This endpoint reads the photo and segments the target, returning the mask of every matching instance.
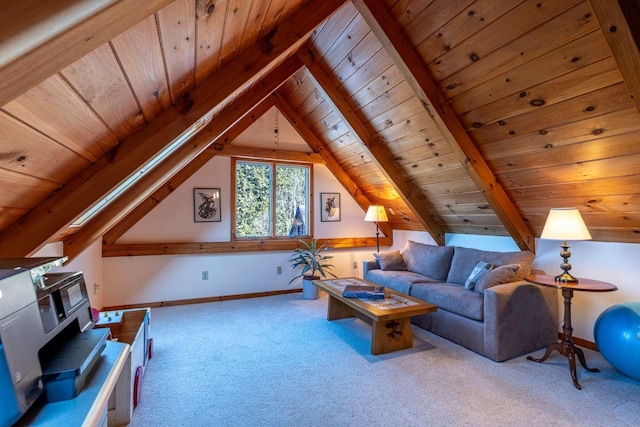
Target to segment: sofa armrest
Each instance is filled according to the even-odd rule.
[[[558,298],[556,289],[532,284],[525,281],[518,281],[492,287],[484,291],[485,354],[494,360],[501,361],[545,347],[557,341],[558,333]]]
[[[379,263],[375,259],[373,260],[367,260],[363,261],[363,279],[367,280],[366,279],[368,271],[375,269],[380,269]]]

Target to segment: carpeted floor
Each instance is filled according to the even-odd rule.
[[[151,309],[151,335],[154,340],[154,353],[145,373],[141,402],[134,412],[131,426],[544,426],[640,426],[640,383],[620,374],[596,352],[585,350],[588,364],[603,371],[592,374],[578,367],[578,378],[583,390],[573,388],[566,359],[556,353],[543,365],[528,361],[523,356],[501,363],[496,363],[415,326],[413,349],[377,356],[370,355],[370,327],[360,320],[348,319],[332,322],[326,320],[326,298],[304,301],[298,293],[279,296]]]

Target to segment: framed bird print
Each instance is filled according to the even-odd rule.
[[[320,201],[322,209],[321,212],[321,222],[336,222],[340,221],[340,193],[320,193],[321,199]]]
[[[220,192],[220,188],[194,188],[194,222],[221,222],[221,217]]]

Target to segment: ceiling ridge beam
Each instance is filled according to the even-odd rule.
[[[535,238],[514,204],[498,181],[445,98],[435,83],[422,61],[415,52],[398,25],[379,0],[351,0],[354,5],[368,24],[401,73],[456,154],[477,186],[484,194],[488,202],[520,249],[535,252]]]
[[[445,245],[445,235],[441,226],[422,202],[420,192],[413,189],[405,179],[405,175],[390,158],[388,151],[380,138],[370,132],[355,111],[341,93],[336,89],[336,85],[324,71],[318,62],[314,60],[314,53],[306,49],[297,52],[309,72],[310,77],[314,82],[317,90],[322,94],[326,101],[330,103],[354,137],[362,144],[364,150],[369,154],[376,165],[398,194],[436,242],[440,245]]]
[[[640,112],[640,9],[637,0],[589,0],[589,2],[609,47],[618,66],[638,112]]]
[[[64,253],[69,259],[73,259],[92,242],[106,232],[144,200],[153,196],[157,189],[186,167],[189,173],[181,175],[183,182],[216,154],[205,149],[215,143],[219,145],[229,143],[230,139],[223,137],[230,134],[240,123],[247,128],[254,119],[251,114],[257,107],[269,109],[273,104],[269,95],[288,80],[303,65],[294,55],[254,85],[251,90],[244,93],[223,109],[210,124],[190,139],[188,143],[181,146],[166,159],[146,174],[135,184],[100,212],[79,230],[64,240]],[[125,232],[134,224],[127,222],[128,228],[119,230]],[[246,117],[250,117],[250,120],[242,121]],[[188,167],[193,163],[196,167]],[[233,131],[233,137],[238,135]],[[173,185],[179,184],[174,180]]]
[[[0,107],[110,40],[124,31],[173,2],[173,0],[101,0],[85,2],[64,2],[33,0],[23,0],[16,2],[3,2],[3,11],[0,18],[0,60]]]
[[[172,106],[135,133],[114,150],[113,154],[102,158],[16,222],[0,233],[0,257],[24,257],[34,252],[59,233],[78,217],[159,153],[196,124],[205,125],[209,123],[214,108],[230,98],[236,91],[247,86],[259,76],[266,74],[297,51],[317,26],[334,13],[344,4],[345,0],[314,0],[306,3],[292,16],[242,53],[235,59],[192,91],[180,106]]]
[[[322,142],[309,127],[301,116],[279,92],[275,92],[272,97],[276,106],[295,129],[313,150],[321,156],[329,170],[345,189],[347,192],[365,212],[372,203],[360,189],[358,186],[346,172]],[[385,223],[378,224],[380,230],[385,236],[393,237],[393,230],[389,224]]]

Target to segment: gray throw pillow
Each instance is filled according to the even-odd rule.
[[[387,271],[391,270],[398,271],[406,271],[407,269],[405,262],[399,250],[386,252],[378,253],[374,253],[374,256],[383,271]]]
[[[488,288],[501,284],[508,283],[514,279],[521,265],[516,264],[509,264],[501,266],[495,268],[480,278],[477,282],[474,290],[479,293],[483,293]]]
[[[487,263],[483,261],[479,261],[474,268],[468,277],[464,285],[466,289],[474,289],[475,286],[479,279],[489,272],[489,271],[493,269],[493,264]]]
[[[445,282],[451,265],[451,261],[454,251],[454,247],[448,246],[439,246],[421,243],[416,242],[409,240],[401,252],[407,267],[407,270],[416,273],[426,276],[440,282]]]

